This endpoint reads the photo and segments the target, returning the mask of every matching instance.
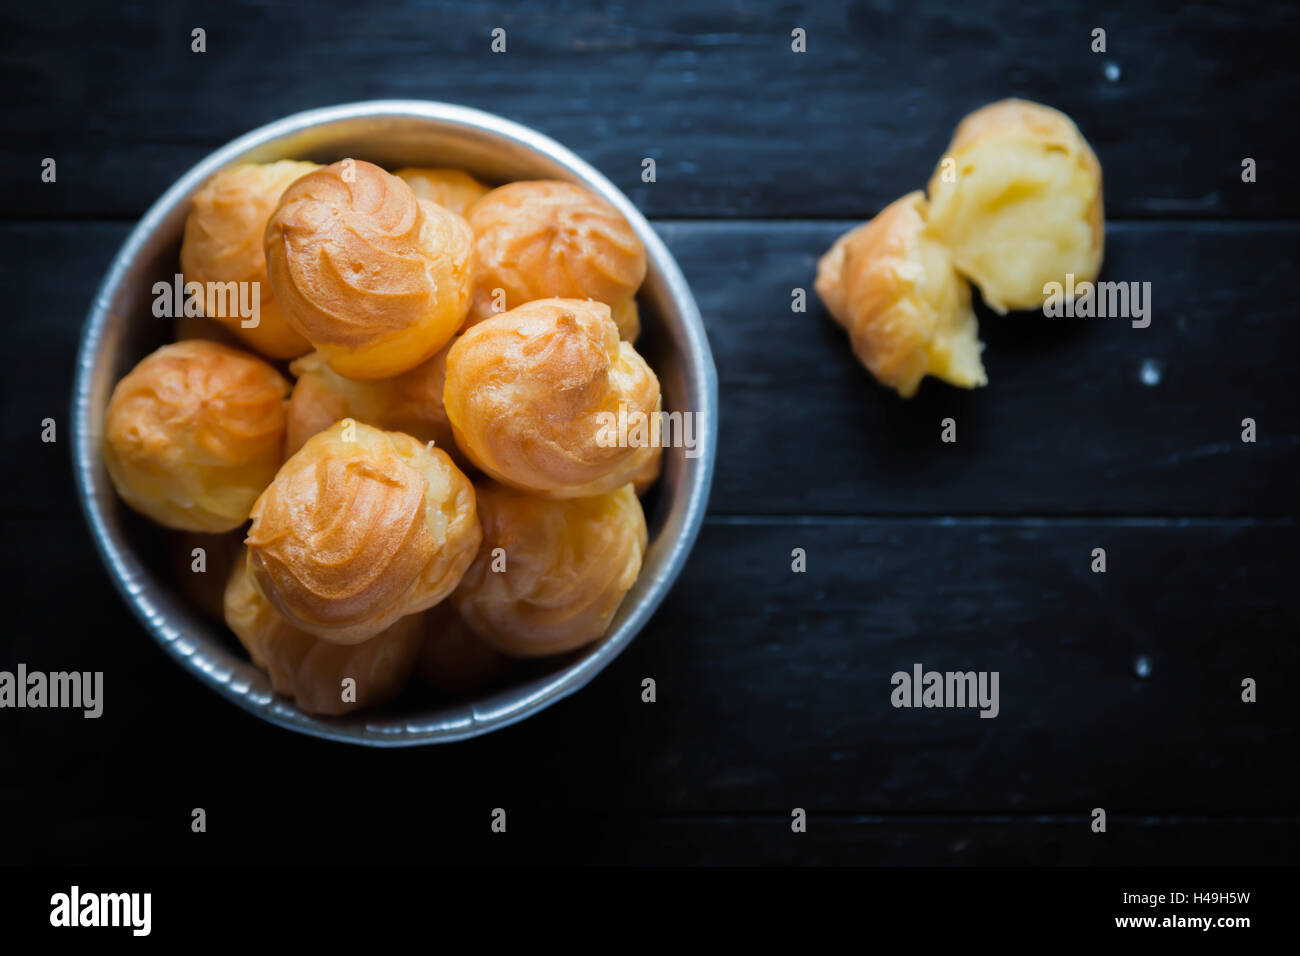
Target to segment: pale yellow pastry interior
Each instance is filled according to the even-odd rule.
[[[453,604],[471,630],[497,651],[515,657],[538,657],[568,651],[595,641],[605,633],[620,603],[637,578],[647,543],[647,529],[639,500],[629,484],[609,494],[557,501],[544,499],[491,483],[478,488],[479,507],[484,533],[479,553],[454,594]]]
[[[269,358],[282,359],[304,355],[312,346],[286,320],[269,283],[262,238],[268,221],[286,188],[301,176],[320,168],[318,164],[285,160],[266,164],[241,164],[216,174],[195,194],[192,208],[186,220],[180,256],[181,271],[185,282],[198,282],[204,285],[204,314],[225,326],[248,347]],[[229,292],[218,284],[233,283],[258,283],[260,302],[256,325],[244,328],[245,318],[230,305]]]
[[[927,232],[925,195],[918,191],[898,199],[869,222],[843,235],[819,261],[815,288],[836,321],[848,331],[855,354],[879,381],[897,390],[904,398],[914,395],[923,377],[930,374],[961,387],[982,386],[987,381],[981,360],[981,346],[968,283],[955,270],[946,248]]]
[[[178,530],[216,533],[234,529],[247,520],[253,503],[274,477],[282,460],[288,383],[272,366],[250,354],[203,339],[165,345],[142,360],[114,389],[106,411],[104,427],[104,453],[107,470],[117,492],[129,506],[162,525]]]
[[[972,113],[962,121],[929,184],[930,230],[951,252],[954,265],[978,286],[986,303],[996,311],[1039,308],[1047,297],[1043,287],[1050,282],[1065,283],[1067,274],[1073,274],[1075,283],[1097,279],[1103,256],[1103,200],[1101,168],[1097,158],[1073,122],[1065,114],[1040,104],[1015,99],[997,102]]]
[[[612,205],[585,189],[566,182],[543,180],[513,182],[492,190],[472,206],[467,216],[475,237],[476,269],[475,293],[469,322],[473,323],[534,300],[553,297],[596,300],[609,306],[630,341],[640,329],[632,300],[646,273],[646,249],[629,223]]]
[[[224,619],[249,654],[255,666],[267,673],[276,692],[293,699],[300,709],[309,714],[337,716],[387,703],[401,692],[413,672],[425,638],[425,624],[420,614],[402,617],[385,630],[361,643],[345,645],[319,639],[287,622],[256,588],[244,560],[237,560],[224,591]]]
[[[388,432],[347,419],[312,437],[287,461],[253,507],[247,540],[249,567],[257,587],[290,623],[320,638],[342,644],[360,643],[384,630],[401,617],[432,607],[452,591],[475,555],[481,536],[472,485],[444,452],[399,432]]]
[[[457,444],[478,467],[504,484],[550,497],[578,497],[609,492],[633,480],[657,452],[651,444],[633,445],[607,428],[622,413],[626,420],[647,419],[660,411],[659,380],[633,346],[621,340],[608,306],[596,301],[542,298],[470,327],[448,351],[444,404]]]
[[[345,159],[298,179],[286,191],[268,224],[264,238],[268,271],[275,295],[288,320],[341,376],[358,379],[387,378],[404,372],[436,355],[458,331],[468,313],[474,273],[472,232],[463,217],[439,205],[419,199],[404,181],[369,163]]]

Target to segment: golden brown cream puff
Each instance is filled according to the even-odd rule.
[[[394,174],[409,184],[418,198],[432,202],[465,217],[473,203],[489,192],[490,188],[462,170],[453,168],[408,168],[398,169]]]
[[[981,108],[963,119],[929,184],[931,233],[950,249],[955,266],[979,287],[987,304],[997,312],[1040,307],[1047,297],[1044,286],[1073,275],[1076,283],[1095,280],[1100,270],[1104,244],[1102,170],[1094,153],[1073,122],[1060,111],[1035,103],[1010,98]]]
[[[290,623],[322,639],[342,644],[360,643],[385,630],[400,617],[430,608],[453,590],[474,556],[481,538],[473,486],[441,449],[431,448],[406,434],[385,431],[348,419],[312,437],[284,465],[254,505],[247,539],[249,567],[258,588]]]
[[[445,694],[460,695],[478,691],[498,681],[513,669],[515,661],[490,647],[466,626],[450,601],[444,601],[424,614],[425,640],[415,669],[421,680]]]
[[[467,317],[473,281],[473,236],[464,218],[449,210],[418,198],[407,183],[368,162],[344,160],[298,179],[285,193],[268,223],[264,238],[270,283],[287,318],[339,374],[356,380],[396,376],[431,358],[448,343]]]
[[[478,555],[452,598],[464,622],[492,648],[514,657],[538,657],[568,651],[594,641],[605,633],[621,601],[638,576],[648,539],[642,508],[630,484],[608,494],[560,501],[548,500],[497,485],[480,485],[478,493],[484,536]]]
[[[293,699],[301,710],[311,714],[336,716],[386,703],[400,693],[414,670],[426,635],[422,615],[407,615],[364,643],[343,645],[319,639],[287,622],[257,589],[243,560],[238,560],[230,575],[224,593],[224,618],[250,656],[255,666],[267,673],[276,692]]]
[[[646,249],[626,219],[610,204],[577,185],[558,181],[519,181],[494,189],[471,207],[468,218],[474,233],[477,271],[470,322],[476,322],[534,300],[552,297],[596,300],[613,308],[620,328],[634,338],[638,327],[633,298],[646,273]]]
[[[870,221],[839,238],[819,262],[815,288],[835,320],[849,332],[855,354],[879,382],[897,390],[904,398],[913,396],[927,373],[964,388],[984,385],[987,381],[981,360],[976,317],[972,309],[969,284],[955,271],[947,249],[927,232],[925,196],[918,190],[897,200]]]
[[[172,529],[217,533],[234,529],[248,519],[251,506],[273,478],[282,461],[288,382],[269,364],[245,352],[205,340],[192,340],[164,346],[142,360],[114,389],[105,414],[104,452],[107,469],[116,489],[130,507]]]
[[[618,421],[647,421],[661,409],[659,380],[631,344],[621,341],[607,304],[576,299],[543,299],[529,303],[470,327],[448,352],[444,404],[457,444],[483,472],[512,487],[552,497],[577,497],[608,492],[630,482],[658,451],[648,443],[634,445],[610,427]]]
[[[180,255],[181,268],[185,281],[204,284],[204,313],[235,333],[244,344],[269,358],[282,359],[300,356],[311,349],[309,342],[288,323],[273,293],[267,273],[263,236],[268,221],[286,188],[300,177],[319,168],[319,164],[284,160],[267,164],[242,164],[216,174],[194,196],[192,209],[186,221]],[[257,283],[260,295],[257,324],[249,329],[242,324],[247,320],[231,308],[229,291],[225,284],[230,283]]]
[[[443,405],[443,393],[448,349],[444,348],[434,357],[406,372],[392,378],[366,381],[348,379],[335,373],[318,353],[312,353],[294,362],[290,367],[297,380],[290,398],[286,435],[286,455],[292,455],[311,437],[347,417],[384,430],[403,432],[426,444],[431,441],[451,456],[458,466],[468,467],[463,455],[455,444]]]

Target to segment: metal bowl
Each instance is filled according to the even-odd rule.
[[[73,401],[74,463],[79,496],[95,541],[116,586],[151,635],[182,668],[232,702],[276,725],[327,739],[371,746],[406,746],[470,738],[518,722],[584,686],[632,641],[660,604],[683,567],[701,525],[709,492],[716,444],[717,376],[697,305],[673,257],[639,211],[610,181],[566,148],[528,128],[481,111],[435,102],[387,100],[350,104],[299,113],[257,129],[219,149],[182,176],[146,213],[116,256],[93,301],[80,346]],[[409,691],[392,706],[343,718],[314,718],[273,692],[268,678],[250,663],[229,632],[188,605],[157,565],[154,533],[119,500],[106,473],[101,454],[104,412],[113,386],[137,361],[171,337],[150,309],[153,283],[177,273],[180,239],[192,196],[214,173],[237,162],[296,158],[328,163],[347,157],[368,160],[391,169],[406,166],[459,166],[489,183],[542,178],[579,182],[615,205],[631,223],[647,249],[648,273],[639,297],[646,327],[638,346],[661,379],[665,410],[697,413],[698,457],[687,457],[681,447],[665,449],[663,475],[648,508],[650,541],[639,578],[623,602],[605,638],[586,649],[542,665],[509,685],[477,698],[448,702]]]

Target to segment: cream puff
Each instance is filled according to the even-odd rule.
[[[470,323],[538,299],[553,297],[594,300],[609,305],[630,342],[639,328],[633,298],[646,273],[646,254],[643,244],[627,220],[612,205],[579,186],[559,181],[516,181],[493,190],[472,206],[467,217],[474,232],[477,274]]]
[[[104,454],[108,475],[126,504],[169,529],[215,533],[232,530],[247,521],[252,505],[274,477],[283,459],[286,396],[290,385],[271,365],[245,352],[205,340],[192,340],[163,346],[143,360],[114,387],[104,418]]]
[[[504,484],[549,497],[577,497],[609,492],[635,479],[658,450],[628,429],[620,432],[618,422],[648,422],[661,408],[659,379],[631,344],[621,340],[607,304],[573,299],[540,299],[469,327],[448,352],[444,404],[457,444],[478,468]]]
[[[403,432],[426,444],[432,442],[451,456],[458,466],[469,467],[455,443],[442,403],[448,349],[444,349],[432,358],[410,370],[392,378],[369,381],[347,379],[333,371],[317,352],[294,361],[290,368],[296,379],[289,403],[286,434],[286,456],[294,453],[311,437],[347,417],[384,430]]]
[[[815,288],[835,320],[848,331],[855,354],[879,382],[897,390],[904,398],[913,396],[927,373],[964,388],[987,384],[969,285],[955,270],[947,249],[927,232],[927,203],[919,190],[894,202],[869,222],[840,237],[819,262]]]
[[[180,256],[181,270],[186,281],[204,284],[204,313],[231,331],[248,347],[272,359],[294,358],[310,350],[310,343],[287,322],[269,282],[263,240],[266,225],[286,188],[300,177],[320,168],[318,164],[285,160],[266,164],[242,164],[215,174],[196,194],[185,224]],[[232,309],[226,283],[256,283],[260,295],[256,324],[246,328],[243,323],[251,321]]]
[[[255,586],[244,560],[238,560],[229,577],[224,594],[224,619],[251,657],[254,665],[268,674],[275,692],[293,699],[299,708],[308,714],[336,716],[386,703],[401,692],[414,670],[425,639],[425,624],[421,615],[406,615],[364,643],[344,645],[318,639],[287,622]]]
[[[496,485],[481,485],[477,493],[484,534],[479,553],[451,599],[464,621],[483,641],[505,655],[529,658],[569,651],[595,641],[605,633],[620,603],[638,576],[648,539],[643,511],[630,484],[608,494],[558,501],[544,499]]]
[[[401,617],[428,609],[450,594],[476,554],[481,537],[473,486],[444,452],[399,432],[388,432],[348,419],[310,438],[284,465],[254,505],[248,537],[248,566],[258,588],[289,623],[327,641],[343,644],[361,643],[386,629]]]
[[[340,375],[356,379],[377,379],[398,375],[429,359],[446,345],[464,322],[469,308],[473,278],[473,236],[464,218],[441,206],[418,198],[406,182],[365,161],[344,160],[298,179],[285,193],[268,223],[264,238],[268,271],[274,292],[289,322]]]
[[[394,174],[410,185],[417,198],[433,202],[462,216],[466,216],[470,207],[479,199],[490,191],[489,187],[462,170],[453,168],[408,168],[398,169]]]
[[[987,304],[997,312],[1040,307],[1048,296],[1043,287],[1073,274],[1075,283],[1095,280],[1100,270],[1104,243],[1102,174],[1098,159],[1074,123],[1064,113],[1036,103],[1011,98],[981,108],[963,119],[929,183],[931,233],[949,248],[955,267],[977,284]]]

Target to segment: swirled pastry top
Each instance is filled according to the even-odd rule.
[[[288,324],[273,294],[267,272],[263,241],[266,225],[286,188],[300,177],[320,168],[319,164],[286,160],[265,164],[242,164],[215,174],[195,195],[186,221],[180,255],[181,269],[186,281],[205,284],[204,314],[221,322],[253,348],[272,358],[292,358],[310,350],[310,344]],[[258,324],[248,329],[243,326],[244,317],[232,314],[217,285],[230,282],[257,283],[260,298]]]
[[[131,507],[169,528],[217,533],[233,529],[247,520],[252,503],[274,476],[282,460],[287,381],[267,363],[242,351],[202,339],[165,345],[144,359],[115,386],[105,416],[104,450],[107,469],[118,492]]]
[[[288,460],[254,506],[248,538],[249,566],[260,589],[289,621],[319,637],[339,643],[358,643],[385,629],[399,617],[433,606],[453,589],[473,557],[481,537],[472,485],[441,449],[431,449],[408,436],[345,420],[312,438]]]
[[[472,319],[478,321],[495,312],[506,311],[533,300],[550,297],[593,299],[615,308],[635,294],[646,273],[645,248],[627,220],[613,206],[581,187],[560,181],[518,181],[494,189],[471,207],[468,218],[475,237],[477,273]],[[502,304],[494,292],[499,288],[505,294]]]
[[[478,556],[453,596],[453,603],[471,629],[497,651],[516,657],[534,657],[567,651],[597,639],[605,633],[620,603],[638,576],[648,540],[642,508],[630,484],[608,494],[559,501],[543,499],[492,484],[479,485],[484,538]]]
[[[344,160],[297,180],[284,194],[266,229],[265,244],[271,284],[290,322],[343,374],[361,378],[377,378],[399,373],[430,357],[452,337],[467,314],[473,271],[473,237],[464,219],[443,207],[418,199],[406,182],[367,162]]]
[[[515,488],[555,497],[573,497],[606,492],[632,481],[657,451],[652,445],[625,443],[609,427],[619,421],[646,421],[660,409],[659,380],[631,344],[623,341],[604,303],[569,299],[546,299],[534,301],[470,327],[449,350],[444,403],[458,446],[486,473]]]

